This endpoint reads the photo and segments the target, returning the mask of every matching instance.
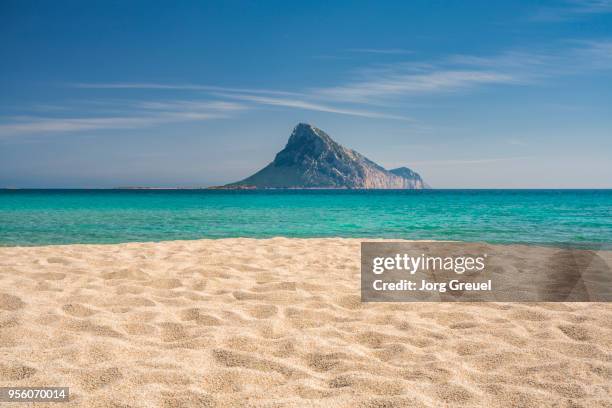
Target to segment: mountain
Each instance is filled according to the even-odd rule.
[[[273,188],[332,188],[363,189],[418,189],[427,188],[419,174],[405,167],[400,168],[389,171],[354,150],[343,147],[321,130],[308,124],[300,123],[294,129],[284,149],[277,154],[273,162],[244,180],[216,188],[229,189],[239,189],[254,188],[258,189]]]
[[[417,180],[420,182],[421,188],[425,189],[429,189],[431,187],[426,183],[424,182],[419,174],[412,170],[407,167],[400,167],[398,168],[389,170],[389,172],[409,180]]]

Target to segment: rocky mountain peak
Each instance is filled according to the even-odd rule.
[[[309,124],[301,123],[294,128],[284,149],[279,152],[272,163],[251,176],[239,182],[227,185],[222,188],[342,188],[365,189],[369,188],[386,189],[414,189],[425,188],[425,185],[418,174],[405,167],[396,169],[392,172],[387,170],[355,151],[344,147],[339,144],[323,131]]]
[[[287,146],[317,141],[318,140],[327,142],[332,140],[326,133],[319,129],[309,124],[305,123],[299,123],[294,129],[288,140]]]
[[[300,123],[294,129],[284,149],[277,154],[273,163],[280,165],[286,165],[313,162],[324,160],[332,160],[342,154],[343,147],[331,139],[331,137],[321,130],[308,124]]]

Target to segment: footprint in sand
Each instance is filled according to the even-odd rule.
[[[180,373],[169,371],[157,370],[149,371],[142,374],[135,379],[136,382],[140,384],[160,384],[170,386],[185,386],[191,384],[192,380],[186,375]]]
[[[535,321],[543,321],[550,320],[550,316],[546,313],[535,310],[525,309],[519,309],[510,313],[510,318],[518,320]]]
[[[296,351],[296,341],[292,339],[284,339],[274,344],[273,351],[272,353],[275,357],[284,358],[294,355]]]
[[[321,372],[325,372],[333,370],[339,368],[344,360],[350,357],[344,353],[335,352],[337,353],[312,353],[306,356],[308,366],[316,371]]]
[[[473,321],[461,321],[450,325],[449,327],[454,330],[470,329],[478,326],[478,324]]]
[[[331,390],[324,389],[320,389],[300,384],[299,384],[294,387],[295,393],[301,398],[310,400],[313,399],[320,399],[332,397],[333,393]],[[382,406],[387,406],[385,405],[379,405]]]
[[[157,331],[156,327],[148,324],[142,323],[127,323],[122,326],[123,328],[129,335],[148,336],[154,335]]]
[[[410,381],[425,382],[433,383],[434,384],[446,382],[452,378],[453,374],[449,369],[443,367],[439,367],[435,365],[428,365],[426,366],[416,366],[413,368],[402,370],[400,374],[402,378]]]
[[[91,316],[97,312],[84,306],[77,303],[72,304],[65,304],[62,308],[63,311],[68,314],[75,317],[87,317]]]
[[[196,280],[196,281],[192,283],[191,288],[192,289],[196,291],[201,291],[205,290],[207,285],[208,281],[204,280]]]
[[[213,394],[234,393],[239,392],[243,390],[243,384],[247,375],[246,373],[242,374],[232,370],[217,370],[207,374],[203,381],[203,388],[208,392]]]
[[[84,389],[92,391],[102,388],[123,378],[121,371],[116,367],[112,367],[103,369],[83,371],[79,376],[80,382]]]
[[[360,344],[370,348],[381,348],[387,339],[386,336],[380,333],[372,331],[368,331],[358,334],[356,337],[357,342]]]
[[[17,381],[25,379],[31,377],[38,371],[34,368],[30,367],[19,364],[8,365],[0,362],[0,381]]]
[[[108,326],[96,324],[88,320],[72,320],[67,323],[66,327],[71,330],[83,332],[87,332],[97,336],[108,337],[112,337],[119,338],[124,336],[115,330]]]
[[[209,395],[199,393],[182,391],[180,392],[162,392],[161,397],[161,408],[187,407],[213,407],[217,405],[213,397]]]
[[[341,297],[335,302],[339,305],[344,308],[352,310],[359,309],[363,307],[360,296],[356,295],[349,295]]]
[[[150,279],[150,276],[145,272],[140,269],[136,268],[131,268],[129,269],[123,269],[119,271],[115,271],[106,273],[102,275],[102,278],[106,280],[121,279],[134,280],[138,280],[140,281]]]
[[[410,357],[410,353],[407,353],[407,348],[404,344],[396,343],[389,343],[382,348],[375,350],[372,354],[382,361],[401,361],[406,359]]]
[[[481,353],[486,352],[488,347],[486,343],[470,341],[460,341],[455,347],[456,353],[460,356],[476,355]]]
[[[587,341],[593,338],[592,337],[588,329],[579,325],[561,325],[557,327],[568,337],[574,340],[579,341]]]
[[[172,289],[177,288],[183,286],[181,281],[180,280],[175,278],[170,278],[172,279],[158,279],[147,282],[145,285],[151,287],[158,289]]]
[[[349,387],[361,394],[372,395],[401,395],[404,391],[403,386],[394,381],[384,380],[352,374],[347,374],[332,378],[328,383],[329,388],[342,388]]]
[[[7,311],[15,311],[24,308],[25,304],[19,297],[12,295],[4,293],[0,293],[0,309]]]
[[[278,311],[277,307],[273,305],[256,305],[249,307],[248,312],[252,317],[259,319],[266,319],[277,315]]]
[[[217,363],[227,367],[239,367],[267,372],[271,372],[274,371],[284,375],[286,377],[294,377],[300,373],[292,368],[283,364],[274,361],[253,356],[246,353],[239,353],[227,350],[219,349],[215,349],[213,352],[213,357]]]
[[[180,311],[179,315],[182,321],[195,321],[197,324],[205,326],[217,326],[222,325],[222,320],[218,318],[203,312],[197,308],[191,308]]]
[[[0,322],[0,329],[10,328],[18,326],[21,324],[20,321],[14,318],[8,318],[10,319],[2,320]]]
[[[434,385],[436,389],[435,393],[436,397],[441,400],[447,404],[457,405],[460,404],[465,404],[471,401],[475,398],[475,394],[463,387],[457,384],[448,383]]]
[[[171,322],[163,322],[157,324],[162,329],[161,336],[162,341],[167,342],[172,342],[177,341],[184,340],[190,337],[186,328],[183,324]]]
[[[121,295],[130,294],[138,295],[144,292],[144,288],[135,286],[127,286],[124,285],[116,287],[115,291],[117,295]]]
[[[68,259],[60,257],[50,257],[46,259],[49,264],[58,264],[67,265],[71,263],[72,262]]]
[[[113,305],[120,307],[126,307],[130,308],[135,307],[152,307],[157,306],[155,302],[145,297],[133,296],[128,297],[124,296],[118,296],[113,299]]]
[[[296,291],[296,282],[284,281],[283,282],[267,283],[260,283],[256,286],[252,287],[251,290],[255,292],[272,292],[284,290],[283,291]]]
[[[31,275],[36,279],[43,280],[61,280],[65,279],[66,275],[65,273],[53,272],[46,272],[44,273],[39,273]]]

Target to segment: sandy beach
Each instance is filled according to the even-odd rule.
[[[0,386],[70,386],[71,402],[60,406],[109,407],[579,407],[612,407],[612,305],[603,303],[360,303],[360,239],[274,239],[233,239],[119,244],[0,248]],[[552,249],[537,249],[532,255],[521,246],[505,246],[504,251],[515,254],[525,268],[538,269],[528,258]],[[601,256],[610,265],[610,254]]]

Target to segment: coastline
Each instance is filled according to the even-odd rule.
[[[279,236],[261,237],[208,237],[200,238],[134,241],[114,242],[80,243],[36,244],[24,244],[0,243],[0,249],[21,248],[31,248],[94,247],[120,246],[161,245],[166,244],[220,242],[227,241],[230,245],[233,241],[254,243],[273,240],[321,241],[372,242],[379,242],[422,243],[451,243],[459,245],[474,246],[510,247],[515,251],[519,251],[523,248],[541,248],[551,250],[566,250],[587,251],[612,253],[612,244],[569,242],[565,243],[553,242],[499,242],[477,241],[467,241],[447,239],[417,239],[362,237],[330,236],[316,237],[298,237],[278,235]]]
[[[359,250],[362,239],[226,238],[207,240],[112,244],[55,245],[39,247],[0,247],[0,386],[42,384],[70,387],[71,401],[67,406],[243,406],[369,406],[565,406],[607,406],[611,393],[609,351],[612,345],[612,306],[608,303],[361,303],[359,290],[360,280]],[[533,246],[505,245],[497,249],[516,258],[528,270],[537,271],[539,265],[529,263],[530,258],[553,249]],[[609,251],[600,251],[603,260],[610,262]],[[492,245],[446,242],[450,245]]]

